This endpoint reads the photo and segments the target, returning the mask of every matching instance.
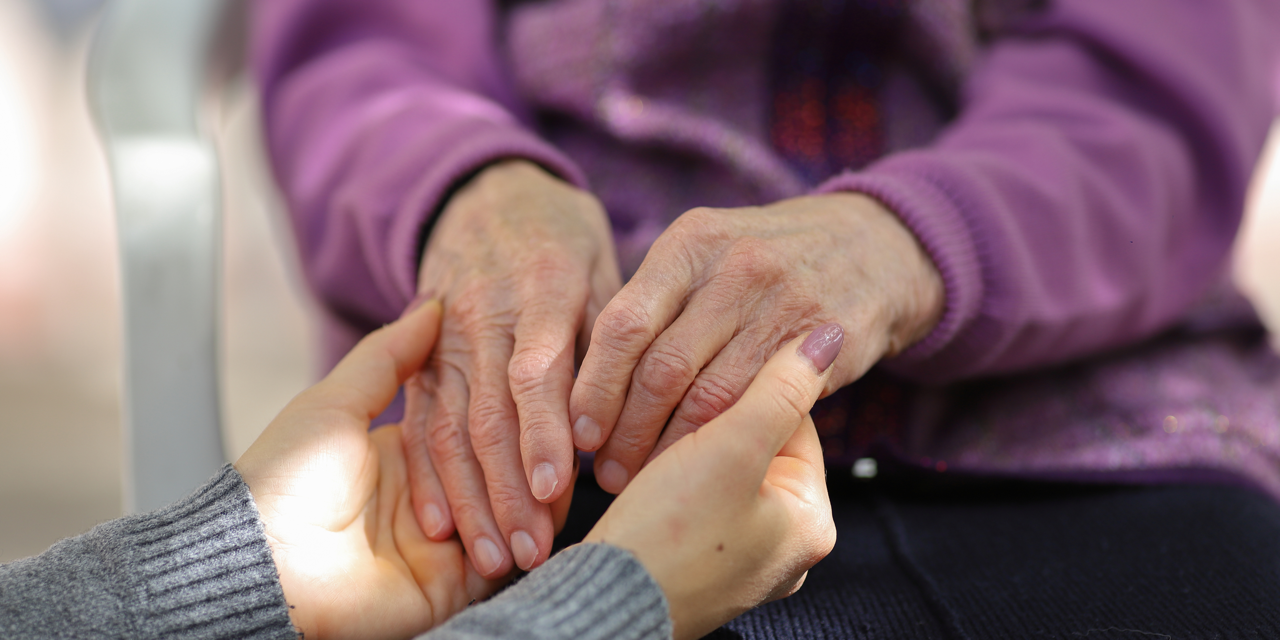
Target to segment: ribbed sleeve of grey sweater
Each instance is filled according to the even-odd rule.
[[[63,540],[39,556],[0,566],[0,639],[101,638],[297,639],[271,554],[250,490],[230,464],[206,484],[183,500],[161,510],[108,522],[81,536]],[[672,632],[666,600],[658,585],[631,553],[613,546],[578,545],[561,553],[492,600],[463,611],[446,624],[421,637],[431,640],[475,640],[495,638],[526,638],[543,640],[668,639]]]
[[[0,638],[248,638],[296,638],[269,548],[251,494],[238,473],[228,464],[215,477],[188,497],[164,509],[107,522],[80,536],[63,540],[41,555],[0,566]]]
[[[482,640],[504,638],[522,638],[541,640],[665,640],[673,636],[667,601],[658,584],[630,552],[605,544],[580,544],[565,550],[500,594],[483,604],[464,611],[418,640]]]

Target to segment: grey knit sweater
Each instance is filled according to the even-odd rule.
[[[107,522],[80,536],[64,540],[38,556],[0,566],[0,638],[297,638],[258,514],[247,485],[229,464],[188,498],[161,510]],[[608,545],[578,545],[561,553],[495,598],[466,610],[421,638],[436,640],[504,638],[571,639],[576,640],[669,638],[672,630],[666,601],[659,587],[630,553]]]

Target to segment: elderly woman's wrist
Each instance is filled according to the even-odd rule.
[[[863,225],[870,225],[893,257],[892,263],[873,270],[881,278],[877,284],[883,297],[884,332],[886,336],[884,357],[895,356],[927,337],[941,320],[945,307],[945,288],[940,272],[917,237],[892,210],[879,201],[865,194],[844,192],[827,194],[823,196],[844,199],[848,206],[856,211]]]
[[[896,324],[891,327],[890,342],[886,357],[897,355],[930,335],[942,319],[945,308],[945,287],[939,270],[912,233],[911,239],[914,249],[905,257],[912,275],[907,286],[903,290]],[[903,233],[911,234],[909,230],[902,226]]]

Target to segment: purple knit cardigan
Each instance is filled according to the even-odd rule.
[[[882,367],[915,383],[906,425],[891,443],[899,458],[953,472],[1108,480],[1235,479],[1280,495],[1280,360],[1268,350],[1246,305],[1203,302],[1221,281],[1242,209],[1246,184],[1275,110],[1280,48],[1280,3],[1273,0],[1055,0],[1032,12],[1019,1],[916,0],[908,3],[902,50],[915,66],[889,75],[883,91],[887,156],[867,168],[808,184],[770,145],[768,115],[771,31],[783,0],[545,0],[502,8],[480,0],[275,0],[254,3],[253,62],[262,91],[270,153],[292,215],[308,280],[330,313],[330,355],[339,355],[361,333],[397,316],[415,292],[420,233],[456,181],[499,158],[528,158],[601,197],[613,221],[624,270],[630,271],[669,221],[693,206],[746,206],[810,192],[858,191],[886,203],[918,237],[943,275],[947,298],[943,320],[925,340]]]

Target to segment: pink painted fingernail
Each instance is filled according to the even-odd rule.
[[[614,460],[606,460],[601,466],[597,478],[598,484],[605,490],[615,494],[619,493],[624,489],[628,479],[628,474],[625,468],[618,462]]]
[[[503,559],[501,552],[493,541],[486,537],[481,536],[477,538],[474,544],[476,567],[477,571],[483,576],[490,577],[497,572],[501,565]]]
[[[440,534],[446,524],[442,510],[437,505],[428,503],[423,509],[423,526],[424,532],[429,537],[434,537]]]
[[[540,501],[545,500],[552,495],[558,484],[557,475],[553,466],[547,462],[536,465],[532,473],[531,486],[534,497]]]
[[[533,566],[537,559],[538,553],[538,549],[532,537],[526,532],[522,530],[518,530],[511,535],[511,547],[517,566],[526,571],[530,570]]]
[[[843,343],[844,335],[842,327],[835,323],[829,323],[819,327],[812,331],[799,348],[799,353],[810,359],[820,374],[825,372],[831,365],[839,354]]]
[[[600,446],[601,428],[598,423],[587,415],[583,415],[578,418],[573,427],[573,433],[576,446],[580,449],[587,450],[592,450]]]

